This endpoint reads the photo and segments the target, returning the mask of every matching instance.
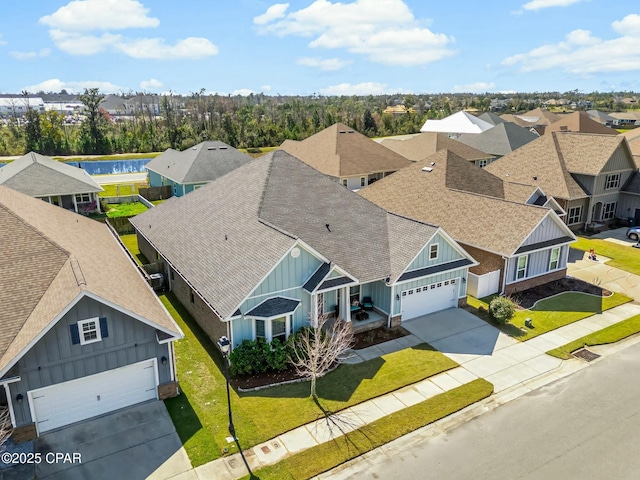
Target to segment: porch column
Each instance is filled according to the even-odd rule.
[[[593,198],[589,197],[587,209],[587,214],[586,219],[585,226],[590,224],[592,220],[592,199]],[[568,216],[568,211],[567,214]]]
[[[341,299],[340,306],[340,310],[339,315],[344,321],[351,322],[350,300],[349,291],[349,287],[342,287],[340,295]]]
[[[75,213],[78,213],[77,203],[75,194],[71,194],[72,199]]]
[[[318,297],[317,293],[313,293],[311,296],[311,306],[312,304],[310,322],[311,326],[317,326],[318,316]]]
[[[100,213],[101,213],[100,201],[99,200],[99,194],[97,193],[93,193],[95,194],[91,194],[95,197],[94,198],[93,202],[94,201],[96,202],[97,212]]]

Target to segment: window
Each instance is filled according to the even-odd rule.
[[[342,179],[342,184],[345,188],[346,187],[348,186],[348,180],[346,179]]]
[[[551,250],[549,268],[549,270],[557,270],[559,263],[560,249],[561,248],[557,247]]]
[[[438,257],[439,244],[437,243],[430,245],[429,252],[429,259],[432,260],[437,259]]]
[[[521,256],[517,258],[517,263],[516,276],[516,280],[524,278],[526,275],[528,256],[524,255],[526,256]]]
[[[79,194],[76,194],[75,197],[76,203],[87,203],[91,201],[90,194],[88,193],[83,193]]]
[[[365,177],[361,177],[360,180],[360,186],[363,187],[366,185],[366,179]]]
[[[83,345],[100,341],[102,339],[99,324],[99,318],[90,318],[92,319],[83,320],[78,322],[78,328],[79,332],[80,344]]]
[[[286,317],[282,317],[271,320],[272,334],[272,340],[278,338],[282,342],[286,342]]]
[[[421,288],[419,287],[415,289],[416,293],[420,293],[421,292]]]
[[[610,202],[612,203],[607,203],[603,205],[602,214],[602,220],[606,220],[613,219],[615,216],[616,204],[617,206],[616,202]]]
[[[567,222],[569,225],[578,223],[581,221],[582,213],[582,206],[576,206],[578,207],[573,207],[569,209],[568,217]]]
[[[478,161],[478,166],[481,168],[483,168],[487,166],[488,162],[488,160],[484,159]]]
[[[620,173],[615,173],[617,174],[613,174],[607,175],[605,183],[605,189],[609,189],[618,188],[620,183]]]
[[[265,320],[257,319],[256,318],[255,323],[256,339],[259,338],[265,338],[266,340],[266,335]]]

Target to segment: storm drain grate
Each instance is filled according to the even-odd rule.
[[[575,357],[579,358],[588,362],[590,362],[600,357],[600,355],[586,349],[587,348],[582,348],[572,353]]]

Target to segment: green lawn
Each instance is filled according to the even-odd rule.
[[[573,358],[570,353],[584,346],[590,346],[608,344],[617,342],[623,339],[640,332],[640,314],[585,336],[558,348],[548,351],[547,354],[563,359]]]
[[[539,301],[532,309],[518,310],[508,326],[498,326],[508,334],[524,341],[595,314],[628,302],[632,300],[631,298],[619,293],[603,298],[578,292],[567,292]],[[488,314],[477,313],[477,309],[482,305],[486,310],[493,296],[479,299],[469,296],[468,303],[477,315],[488,321]],[[525,328],[524,323],[526,318],[531,318],[534,329]]]
[[[571,248],[587,251],[593,248],[596,254],[612,259],[606,264],[640,276],[640,250],[629,246],[620,245],[606,240],[578,237],[578,242],[571,244]]]
[[[325,443],[289,457],[272,466],[265,467],[254,472],[255,478],[281,480],[294,480],[307,479],[315,476],[417,429],[440,419],[489,396],[493,391],[493,385],[483,379],[478,379],[390,415],[338,438],[334,441]]]
[[[140,214],[147,210],[147,207],[143,204],[139,202],[133,202],[135,203],[117,204],[108,204],[107,217],[111,218],[120,217],[128,217]]]
[[[182,392],[180,396],[165,402],[193,466],[198,466],[221,456],[224,447],[232,453],[237,450],[235,445],[226,443],[228,421],[225,384],[220,353],[171,293],[161,296],[162,301],[185,333],[185,338],[175,344],[178,376]],[[318,381],[317,389],[322,407],[336,411],[386,393],[455,367],[456,363],[424,344],[356,365],[343,365]],[[243,449],[258,444],[303,424],[313,421],[320,417],[321,411],[309,396],[309,382],[303,382],[246,393],[232,392],[231,397],[237,434]]]
[[[124,196],[137,195],[139,192],[139,188],[149,187],[146,182],[139,182],[137,183],[113,184],[105,184],[101,185],[104,191],[99,193],[99,197],[113,197]]]
[[[120,236],[120,239],[127,249],[132,255],[136,262],[140,265],[148,264],[149,263],[145,256],[139,251],[136,234],[126,234]]]

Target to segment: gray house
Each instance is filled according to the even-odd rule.
[[[34,152],[30,152],[0,169],[0,184],[25,194],[78,213],[100,212],[98,194],[104,190],[85,170],[52,159]]]
[[[177,395],[177,383],[172,341],[184,336],[116,239],[104,225],[0,186],[0,242],[3,246],[0,282],[0,402],[9,408],[15,441],[23,441],[60,427],[138,403]]]

